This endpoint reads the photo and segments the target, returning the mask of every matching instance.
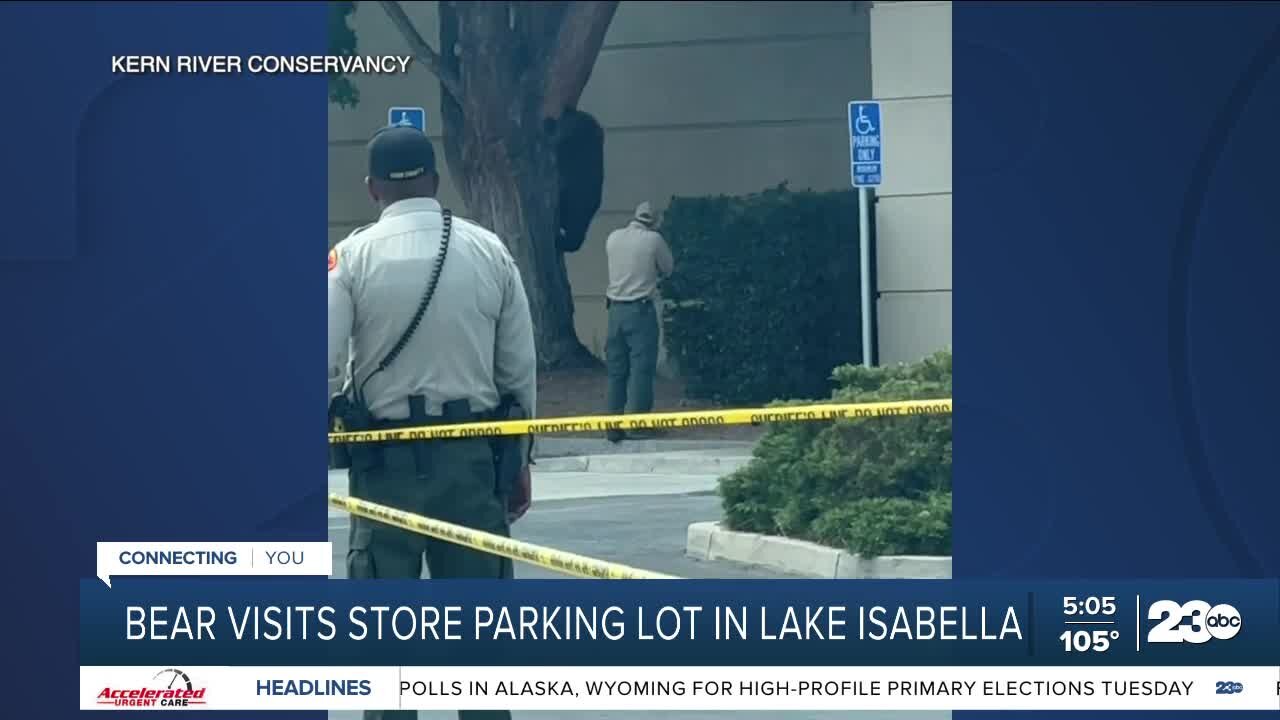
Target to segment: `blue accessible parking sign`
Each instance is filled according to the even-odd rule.
[[[388,126],[407,126],[414,127],[423,132],[426,132],[426,116],[425,109],[420,107],[391,107],[388,112]]]
[[[849,102],[848,109],[851,157],[851,179],[854,187],[879,187],[882,181],[882,134],[880,102]]]

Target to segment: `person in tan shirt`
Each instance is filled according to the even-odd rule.
[[[610,277],[605,299],[608,310],[608,327],[606,354],[609,381],[608,412],[613,415],[650,412],[652,408],[659,339],[659,333],[655,294],[659,281],[673,273],[674,262],[670,249],[661,235],[654,230],[655,216],[648,201],[637,206],[634,217],[626,226],[611,233],[605,242]],[[624,438],[622,431],[609,431],[608,439],[616,443]]]

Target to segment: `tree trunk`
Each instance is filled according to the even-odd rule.
[[[556,245],[558,188],[556,117],[546,116],[546,72],[556,48],[562,21],[572,3],[441,2],[440,7],[440,65],[458,87],[457,97],[442,84],[442,120],[446,161],[465,201],[470,218],[495,232],[507,245],[518,263],[533,314],[539,366],[545,368],[599,366],[599,361],[579,342],[574,325],[574,304],[563,258]]]
[[[532,310],[540,368],[580,367],[599,363],[577,338],[574,323],[574,304],[562,256],[555,244],[557,189],[554,146],[539,133],[514,133],[495,143],[464,131],[460,140],[461,165],[453,169],[453,176],[462,178],[461,190],[469,212],[477,222],[495,232],[508,245],[519,267]],[[506,150],[515,143],[525,151],[515,156]]]

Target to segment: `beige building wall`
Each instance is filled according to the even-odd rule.
[[[565,257],[576,300],[576,328],[586,346],[602,356],[606,337],[603,294],[607,281],[604,240],[609,231],[625,223],[637,203],[648,199],[661,212],[673,195],[745,194],[788,181],[793,189],[825,190],[849,187],[846,103],[872,94],[871,43],[867,2],[621,2],[579,107],[597,117],[606,130],[603,204],[580,251]],[[386,121],[387,108],[394,105],[422,106],[428,110],[428,134],[439,141],[439,86],[426,71],[415,67],[406,76],[357,78],[362,103],[353,111],[330,106],[329,245],[375,216],[362,186],[364,141]],[[353,18],[362,53],[405,53],[403,42],[377,5],[362,2]],[[403,3],[426,37],[436,44],[435,2]],[[442,201],[465,211],[444,169]]]
[[[870,9],[873,93],[882,104],[884,170],[877,208],[877,266],[880,297],[877,307],[881,364],[913,361],[952,344],[952,44],[950,2],[876,2]]]

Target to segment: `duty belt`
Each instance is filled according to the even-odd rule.
[[[410,428],[470,423],[477,422],[488,422],[494,419],[494,411],[479,413],[469,413],[452,417],[447,417],[443,415],[430,415],[420,419],[386,420],[374,419],[372,430],[377,431],[383,431]]]

